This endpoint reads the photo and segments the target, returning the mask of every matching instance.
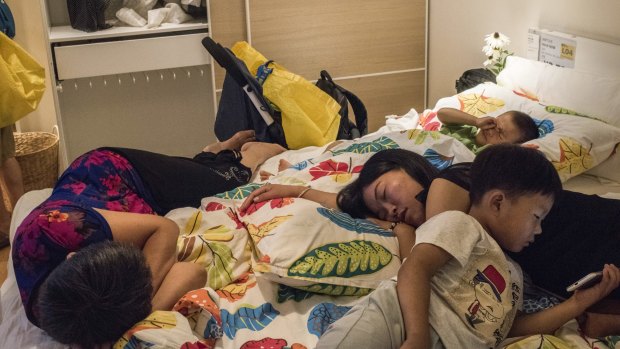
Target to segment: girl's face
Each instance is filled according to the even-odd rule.
[[[416,227],[422,224],[425,220],[425,209],[423,204],[415,198],[425,189],[421,185],[402,170],[398,169],[387,172],[379,177],[369,185],[363,189],[364,204],[379,218],[386,221],[397,222],[403,222]]]

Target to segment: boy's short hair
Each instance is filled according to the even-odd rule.
[[[557,171],[541,152],[534,149],[512,144],[499,144],[487,147],[477,155],[471,167],[471,176],[470,199],[472,205],[479,203],[485,193],[496,188],[505,192],[508,198],[511,199],[526,194],[536,194],[557,196],[563,189]]]
[[[82,348],[91,348],[99,344],[116,341],[135,324],[149,315],[151,311],[152,283],[151,272],[141,251],[133,246],[110,241],[106,241],[87,246],[59,265],[42,284],[39,291],[38,304],[40,327],[56,340],[64,344],[78,345]]]
[[[516,143],[523,143],[535,139],[539,138],[539,133],[538,126],[534,120],[527,114],[520,111],[513,110],[509,112],[512,116],[512,119],[516,127],[520,130],[521,134],[521,138]]]

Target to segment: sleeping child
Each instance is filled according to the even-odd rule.
[[[539,137],[538,126],[530,116],[522,112],[514,110],[508,111],[494,118],[489,116],[479,118],[465,112],[451,108],[441,108],[437,113],[437,117],[443,124],[440,130],[441,133],[455,138],[461,142],[469,149],[476,154],[482,150],[486,145],[507,143],[514,144],[519,144]]]

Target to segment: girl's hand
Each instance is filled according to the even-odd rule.
[[[576,290],[571,299],[573,299],[580,308],[584,311],[592,305],[605,297],[620,285],[620,269],[612,264],[605,264],[603,271],[603,277],[599,283],[589,288],[580,290]]]
[[[246,199],[239,208],[241,212],[245,211],[252,203],[260,202],[277,198],[292,197],[296,197],[303,191],[308,188],[304,186],[287,185],[275,184],[268,183],[253,191]]]

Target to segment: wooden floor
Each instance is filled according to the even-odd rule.
[[[10,253],[10,246],[1,249],[0,252],[0,284],[4,282],[7,276],[7,263]]]

